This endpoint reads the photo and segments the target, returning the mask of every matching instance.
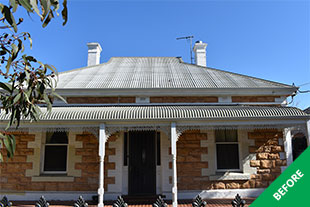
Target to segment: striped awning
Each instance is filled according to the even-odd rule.
[[[52,112],[48,113],[45,108],[42,108],[42,114],[39,119],[42,121],[123,121],[134,120],[138,121],[145,120],[191,120],[238,119],[246,119],[273,118],[280,119],[287,118],[285,119],[291,118],[310,119],[310,116],[298,108],[290,107],[279,107],[257,106],[243,106],[239,105],[233,106],[212,106],[200,105],[198,106],[77,106],[57,107],[53,107]],[[0,114],[1,121],[7,121],[10,117],[3,112]]]

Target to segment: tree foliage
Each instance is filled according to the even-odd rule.
[[[42,27],[46,27],[55,16],[59,16],[58,11],[60,7],[60,0],[9,0],[8,5],[0,3],[0,8],[2,16],[0,19],[2,33],[0,36],[0,75],[2,76],[0,86],[1,113],[5,113],[10,116],[10,120],[4,130],[0,131],[0,146],[5,145],[7,157],[12,158],[15,152],[16,144],[14,135],[10,132],[9,128],[15,125],[17,129],[21,120],[27,119],[31,121],[37,121],[41,112],[38,104],[45,104],[49,112],[51,110],[54,96],[62,99],[55,91],[57,80],[57,71],[55,67],[51,65],[43,63],[32,56],[25,53],[26,44],[24,42],[28,41],[31,49],[32,43],[31,35],[26,32],[18,33],[18,25],[22,24],[25,19],[19,18],[17,22],[15,17],[17,9],[25,9],[29,14],[36,13],[39,17],[42,23]],[[63,26],[67,21],[67,0],[63,0],[61,15],[63,19]],[[3,161],[3,152],[0,148],[0,162]]]

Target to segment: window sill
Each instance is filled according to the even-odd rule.
[[[225,174],[217,175],[212,175],[208,178],[213,181],[216,180],[249,180],[250,178],[250,174],[241,173],[235,172],[226,172]]]
[[[35,182],[72,182],[74,181],[74,177],[70,176],[62,175],[51,175],[43,174],[45,175],[36,176],[32,177],[32,181]]]

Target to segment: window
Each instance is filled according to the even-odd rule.
[[[44,154],[44,160],[43,171],[46,173],[66,173],[67,167],[67,162],[68,140],[68,133],[66,132],[47,132],[46,137],[45,149]]]
[[[215,133],[216,147],[217,165],[217,169],[220,170],[239,170],[239,152],[238,139],[237,130],[216,130]]]

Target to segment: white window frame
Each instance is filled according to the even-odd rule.
[[[46,131],[44,134],[44,139],[42,150],[41,173],[43,175],[67,175],[68,173],[68,169],[69,153],[69,142],[70,132],[66,132],[68,137],[68,143],[54,144],[46,143],[47,133]],[[66,170],[64,171],[44,171],[45,157],[45,147],[48,146],[65,146],[67,147],[66,164]]]
[[[241,148],[240,150],[239,137],[239,130],[236,129],[237,135],[237,141],[235,142],[217,142],[216,139],[216,130],[214,130],[214,134],[215,150],[215,166],[216,172],[228,172],[226,171],[235,172],[240,172],[242,171],[241,166],[241,156],[240,152]],[[218,161],[217,154],[217,145],[220,144],[218,145],[223,144],[237,144],[238,148],[238,154],[239,168],[237,169],[218,169],[217,162]]]

